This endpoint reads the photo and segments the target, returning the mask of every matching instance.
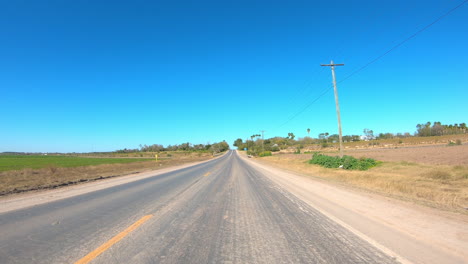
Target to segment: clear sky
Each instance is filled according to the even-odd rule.
[[[83,1],[0,1],[0,151],[69,152],[110,151],[123,148],[137,148],[139,144],[154,144],[205,143],[226,140],[230,145],[237,137],[246,138],[265,129],[265,137],[284,136],[290,131],[299,137],[306,136],[309,127],[314,138],[321,132],[338,133],[330,69],[319,65],[333,61],[346,64],[336,69],[337,79],[341,80],[431,23],[464,0],[302,1]],[[366,68],[338,84],[344,134],[361,134],[365,127],[376,132],[414,132],[418,123],[438,121],[450,124],[468,122],[468,4],[466,4]],[[311,104],[326,89],[330,90]]]

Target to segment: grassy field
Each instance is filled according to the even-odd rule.
[[[377,152],[372,149],[364,151],[348,152],[344,153],[357,157],[372,157],[384,162],[368,171],[350,171],[339,169],[329,169],[307,163],[312,154],[281,154],[256,159],[261,162],[284,169],[300,173],[311,177],[343,184],[405,200],[409,200],[425,205],[468,214],[468,200],[468,145],[460,145],[462,146],[444,147],[437,146],[431,147],[417,147],[393,149],[381,149]],[[337,153],[326,153],[330,155],[337,155]]]
[[[28,168],[32,169],[36,169],[52,167],[60,168],[69,167],[75,167],[95,165],[105,164],[128,163],[143,161],[148,161],[148,158],[131,158],[133,159],[125,158],[95,158],[87,157],[65,156],[55,156],[33,155],[0,155],[0,172],[4,171],[15,170],[19,170]]]
[[[88,153],[88,157],[81,156],[59,155],[0,155],[0,195],[4,195],[34,190],[55,188],[68,185],[125,175],[141,172],[160,169],[205,160],[212,158],[211,153],[181,152],[161,153],[157,162],[154,157],[155,153],[145,153],[145,158],[141,158],[139,154],[126,154],[128,157],[113,157],[112,152],[107,155],[102,154],[96,155]]]

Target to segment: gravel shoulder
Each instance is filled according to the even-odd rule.
[[[384,251],[387,250],[401,256],[400,261],[412,263],[468,263],[468,253],[465,248],[468,243],[468,217],[464,215],[432,209],[374,194],[363,192],[285,171],[262,164],[252,159],[248,159],[241,154],[239,155],[266,175],[274,182],[326,215]]]

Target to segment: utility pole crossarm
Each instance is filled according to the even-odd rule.
[[[344,66],[344,64],[321,64],[321,66]]]

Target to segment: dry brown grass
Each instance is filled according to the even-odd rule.
[[[385,162],[377,167],[373,168],[368,171],[348,171],[337,169],[328,169],[315,165],[308,164],[306,160],[310,158],[310,155],[289,155],[279,155],[257,159],[258,160],[277,167],[296,172],[313,177],[344,184],[366,190],[406,200],[416,201],[416,202],[434,207],[467,213],[468,201],[468,166],[462,165],[445,165],[423,164],[411,162]]]
[[[157,162],[153,160],[149,161],[137,162],[122,164],[105,164],[93,166],[87,166],[68,168],[60,168],[52,166],[41,169],[28,169],[0,172],[0,195],[15,193],[34,190],[56,188],[63,186],[113,177],[131,174],[146,171],[159,169],[194,162],[206,160],[212,158],[211,154],[204,153],[200,156],[198,152],[189,154],[175,155],[161,159]]]

